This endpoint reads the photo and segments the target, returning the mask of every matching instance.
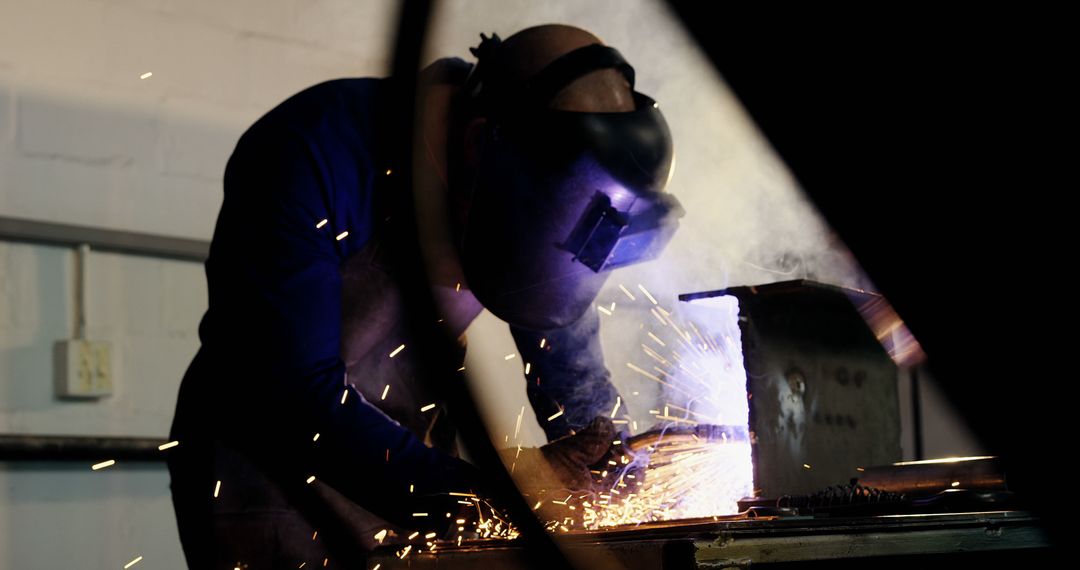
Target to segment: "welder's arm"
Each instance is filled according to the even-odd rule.
[[[604,365],[599,333],[599,316],[595,310],[588,310],[579,320],[566,327],[544,331],[532,331],[511,326],[511,331],[523,360],[530,364],[530,372],[526,376],[526,391],[539,423],[550,441],[582,429],[598,416],[611,417],[618,395],[610,380],[610,373]],[[549,420],[561,410],[562,414]]]
[[[267,436],[280,437],[282,463],[295,467],[303,478],[311,474],[375,514],[404,526],[425,527],[412,513],[442,514],[458,500],[445,494],[475,488],[482,477],[472,465],[428,447],[345,385],[345,368],[340,357],[341,329],[341,280],[339,268],[345,249],[336,237],[345,231],[362,236],[368,228],[346,228],[335,225],[334,197],[324,183],[329,174],[312,149],[298,134],[275,141],[241,141],[226,170],[226,193],[207,270],[210,281],[211,308],[224,335],[219,344],[247,352],[236,359],[249,364],[235,381],[250,384],[254,409],[244,410]],[[321,228],[316,225],[323,219],[331,220]]]

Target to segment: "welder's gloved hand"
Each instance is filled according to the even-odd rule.
[[[590,471],[602,461],[608,454],[616,434],[614,426],[610,419],[605,417],[596,417],[590,424],[575,434],[561,438],[540,448],[540,450],[559,479],[568,485],[570,489],[591,489],[594,481]]]
[[[624,494],[636,492],[644,483],[646,470],[649,459],[647,452],[635,452],[627,444],[631,436],[629,432],[622,431],[616,434],[613,444],[598,463],[597,468],[602,472],[596,483],[602,487],[605,492],[613,488],[624,489],[619,493]]]
[[[610,418],[598,417],[576,434],[563,437],[540,448],[511,449],[500,452],[505,463],[512,468],[514,479],[523,493],[533,495],[558,490],[571,492],[594,491],[595,481],[590,471],[607,455],[615,436],[615,430]]]

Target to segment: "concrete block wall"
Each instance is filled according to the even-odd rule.
[[[249,124],[284,98],[314,83],[338,77],[386,74],[398,1],[389,0],[0,0],[0,215],[209,240],[220,202],[222,169],[237,138]],[[532,1],[528,0],[447,0],[438,11],[428,59],[451,54],[466,58],[480,31],[502,33],[541,23],[566,22],[589,28],[622,51],[638,69],[639,88],[659,100],[677,141],[677,168],[670,187],[686,207],[688,215],[663,260],[617,272],[601,297],[617,297],[616,285],[644,283],[668,307],[678,293],[803,277],[860,287],[872,287],[801,194],[796,184],[704,58],[659,0]],[[73,253],[63,248],[0,242],[0,429],[4,433],[66,433],[165,436],[179,380],[197,346],[196,327],[207,298],[200,264],[100,253],[91,256],[90,336],[115,343],[116,394],[97,403],[59,401],[52,397],[50,345],[72,334]],[[92,473],[87,466],[0,463],[0,568],[118,568],[141,554],[153,568],[183,568],[163,467],[118,467]],[[514,349],[504,325],[486,313],[470,329],[469,368],[479,376],[494,435],[511,432],[524,397],[519,363],[502,359]],[[621,371],[630,346],[636,348],[637,316],[623,311],[603,325],[604,349],[620,386],[632,385]],[[541,443],[541,431],[526,413],[524,443]]]
[[[203,0],[0,0],[0,215],[209,240],[220,203],[222,173],[231,149],[246,126],[287,96],[311,84],[336,77],[385,74],[393,0],[230,0],[223,2]],[[196,330],[207,300],[201,264],[95,252],[90,259],[88,337],[113,343],[116,378],[114,395],[96,402],[59,401],[53,395],[51,350],[54,341],[73,336],[74,253],[66,248],[0,242],[0,433],[166,436],[180,379],[198,345]],[[86,464],[0,463],[0,569],[119,568],[141,554],[139,567],[184,568],[164,465],[119,465],[96,473]]]

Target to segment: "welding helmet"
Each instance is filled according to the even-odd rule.
[[[589,72],[602,69],[618,69],[633,89],[634,71],[615,49],[595,43],[562,55],[522,85],[509,85],[500,74],[500,43],[497,34],[472,51],[479,58],[461,92],[475,106],[474,115],[486,117],[485,131],[461,240],[461,256],[466,279],[477,299],[496,316],[514,325],[539,330],[565,326],[577,320],[589,308],[612,269],[655,258],[670,239],[683,212],[677,200],[663,191],[672,170],[673,152],[670,132],[656,102],[635,90],[633,112],[580,112],[551,109],[549,103],[563,87]]]

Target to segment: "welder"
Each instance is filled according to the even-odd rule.
[[[527,396],[551,444],[523,454],[534,466],[523,487],[580,489],[593,483],[588,469],[608,453],[617,434],[609,417],[618,396],[602,361],[594,299],[613,268],[654,258],[668,241],[683,210],[664,190],[673,158],[670,133],[655,101],[634,90],[635,72],[620,54],[586,31],[561,24],[526,29],[506,39],[482,37],[475,66],[456,58],[440,59],[422,71],[415,210],[399,183],[401,158],[380,142],[382,120],[396,93],[391,79],[337,79],[301,91],[262,117],[240,138],[225,171],[223,201],[206,266],[210,306],[200,325],[201,347],[182,381],[171,437],[181,443],[170,451],[171,488],[183,547],[191,568],[284,567],[355,564],[391,531],[403,536],[417,530],[444,532],[460,499],[484,490],[484,474],[456,456],[454,430],[443,405],[417,376],[431,373],[410,341],[417,332],[405,316],[410,303],[403,284],[427,277],[440,315],[437,325],[458,338],[463,359],[465,329],[484,307],[508,323],[523,361],[529,362]],[[427,271],[416,270],[420,258],[428,259]]]

